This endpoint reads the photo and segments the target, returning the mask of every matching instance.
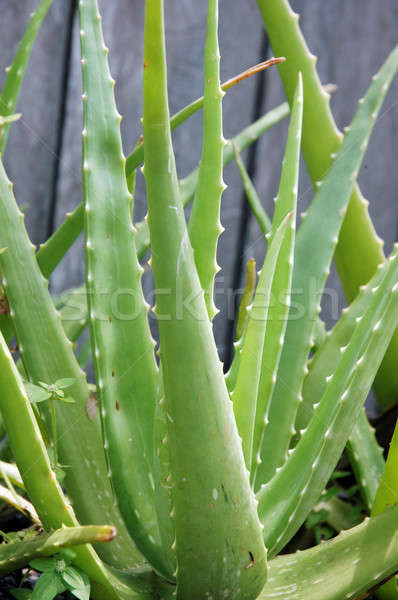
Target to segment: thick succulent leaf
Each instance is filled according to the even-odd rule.
[[[9,316],[9,314],[0,314],[0,330],[6,340],[7,340],[8,344],[11,340],[14,334],[12,324],[12,322]]]
[[[383,450],[379,445],[376,439],[374,430],[369,423],[365,409],[359,412],[358,419],[354,426],[347,443],[347,450],[362,497],[369,512],[373,505],[385,466],[385,461],[383,455]]]
[[[256,597],[263,587],[266,573],[266,560],[260,525],[230,401],[216,347],[189,240],[179,189],[171,140],[167,97],[163,7],[162,0],[148,0],[146,4],[144,56],[144,103],[145,171],[149,206],[148,219],[151,236],[152,264],[157,291],[156,309],[159,325],[160,347],[166,407],[176,534],[175,548],[177,557],[177,597],[181,599],[202,600],[207,596],[220,596],[227,588],[230,598],[248,599]],[[250,569],[245,568],[251,562],[250,551],[256,560]]]
[[[248,310],[252,303],[255,292],[257,279],[256,266],[254,259],[249,259],[246,270],[246,279],[245,286],[240,303],[235,335],[234,350],[234,356],[230,368],[226,374],[225,379],[228,391],[231,393],[235,387],[244,343],[244,339],[247,328],[249,318],[249,314]]]
[[[313,408],[324,392],[329,378],[336,368],[341,357],[340,348],[345,346],[349,341],[357,326],[357,321],[368,308],[373,299],[372,288],[377,287],[385,275],[389,263],[388,261],[380,265],[369,286],[362,289],[357,297],[348,308],[344,309],[340,319],[333,329],[328,334],[310,362],[308,373],[304,380],[302,395],[304,401],[300,404],[296,422],[297,433],[306,428],[313,414]],[[369,510],[372,506],[384,467],[382,452],[375,439],[374,434],[367,419],[365,411],[361,411],[357,422],[353,428],[348,441],[348,449],[351,461],[366,505]]]
[[[253,443],[258,394],[263,356],[264,339],[268,333],[268,318],[272,295],[276,280],[276,268],[281,251],[282,245],[290,230],[294,227],[292,211],[286,217],[276,231],[270,244],[260,276],[252,307],[248,311],[249,317],[242,350],[236,384],[231,396],[233,400],[235,417],[239,433],[242,439],[242,446],[246,464],[249,470],[252,464]]]
[[[37,259],[44,276],[49,277],[52,272],[80,234],[83,228],[84,215],[83,204],[80,204],[72,213],[68,213],[65,220],[49,239],[41,247],[37,254]],[[233,140],[239,151],[243,150],[258,139],[263,133],[275,125],[289,114],[288,103],[284,103],[264,115],[237,135]],[[142,258],[149,246],[149,231],[146,221],[142,221],[136,225],[137,230],[136,237],[136,248],[138,257]],[[181,187],[182,199],[184,206],[192,200],[196,186],[198,173],[197,169],[183,181]],[[143,161],[143,154],[138,159],[137,155],[130,161],[133,152],[127,160],[126,175],[131,178],[135,168]],[[232,148],[226,146],[223,153],[223,163],[225,167],[233,158]]]
[[[238,312],[237,322],[235,336],[235,340],[239,341],[247,328],[249,317],[249,308],[251,307],[255,293],[257,277],[255,260],[253,258],[248,261],[246,272],[246,281],[244,290],[241,299]]]
[[[112,541],[116,534],[115,528],[110,526],[90,526],[78,527],[64,527],[53,532],[47,533],[44,532],[37,536],[24,540],[0,544],[0,578],[13,571],[24,567],[33,560],[38,558],[50,556],[60,551],[61,549],[73,546],[80,546],[91,543]]]
[[[204,83],[203,128],[203,144],[197,184],[192,211],[189,222],[189,235],[194,254],[195,262],[201,285],[204,291],[206,304],[211,321],[217,313],[213,293],[215,276],[219,269],[216,256],[217,252],[218,239],[223,230],[220,221],[221,196],[225,188],[222,175],[223,169],[223,162],[222,157],[224,144],[222,118],[222,99],[224,94],[220,86],[220,56],[218,40],[218,0],[208,0],[208,7],[206,45],[205,52]]]
[[[4,152],[7,142],[10,125],[20,118],[21,114],[13,114],[15,109],[27,65],[29,60],[36,36],[47,13],[54,0],[42,0],[34,13],[31,14],[30,21],[23,36],[12,64],[6,69],[7,75],[0,96],[0,153]],[[9,341],[13,334],[11,322],[7,314],[0,314],[0,330],[3,334],[6,340]]]
[[[46,15],[54,0],[42,0],[35,11],[31,14],[29,23],[23,36],[12,64],[7,69],[7,76],[2,90],[0,96],[0,113],[1,117],[10,117],[14,113],[25,72],[37,34]],[[4,152],[8,136],[10,120],[1,126],[0,135],[0,152]]]
[[[342,533],[338,537],[305,551],[279,557],[270,561],[268,581],[258,600],[273,600],[277,599],[290,600],[337,600],[355,600],[363,593],[379,584],[397,570],[398,560],[398,536],[396,526],[398,515],[398,505],[373,518],[366,518],[362,524]]]
[[[0,246],[8,249],[0,255],[0,263],[21,358],[28,377],[34,383],[42,382],[50,384],[63,377],[73,378],[76,382],[69,390],[69,395],[76,401],[72,404],[57,402],[57,427],[59,456],[62,464],[69,465],[64,484],[81,524],[110,522],[117,527],[119,534],[114,543],[99,549],[110,564],[134,567],[142,558],[134,546],[114,502],[106,466],[98,419],[90,420],[86,412],[86,404],[89,394],[85,376],[75,358],[71,342],[66,338],[59,315],[55,309],[48,291],[48,283],[41,273],[35,258],[34,249],[27,235],[22,214],[19,210],[13,195],[12,186],[0,161]],[[48,426],[47,430],[51,432],[51,419],[50,408],[46,402],[40,404]]]
[[[341,144],[343,136],[337,128],[329,106],[330,97],[322,87],[316,68],[317,58],[309,51],[300,29],[298,16],[291,8],[288,0],[257,0],[258,5],[274,52],[282,51],[287,60],[280,68],[280,73],[288,101],[292,102],[297,73],[302,70],[304,81],[304,92],[306,99],[303,132],[303,151],[310,177],[313,183],[322,180],[330,165],[334,156]],[[362,196],[358,186],[354,186],[348,209],[340,234],[335,256],[337,269],[341,278],[346,297],[350,301],[355,297],[360,286],[368,281],[373,275],[379,263],[384,260],[383,243],[375,231],[367,210],[368,203]],[[376,378],[374,387],[380,405],[385,408],[395,403],[397,398],[398,374],[396,367],[396,357],[398,349],[398,332],[393,338],[382,364],[380,373]]]
[[[291,306],[275,389],[271,402],[269,416],[269,423],[266,427],[263,445],[273,452],[268,452],[267,467],[263,469],[261,483],[269,480],[286,459],[296,415],[301,398],[301,390],[312,340],[312,333],[315,320],[320,310],[319,302],[326,280],[344,216],[369,138],[386,93],[398,66],[398,48],[387,60],[379,72],[374,78],[348,129],[342,145],[331,167],[319,186],[308,211],[299,228],[296,240],[292,289],[299,290],[300,294]],[[278,440],[278,446],[268,444],[268,440]]]
[[[304,432],[298,444],[292,451],[286,463],[275,475],[271,481],[264,485],[258,494],[260,518],[265,525],[265,536],[266,544],[272,554],[278,552],[298,529],[319,497],[329,478],[345,445],[365,399],[398,319],[398,263],[396,248],[382,282],[378,287],[372,288],[373,298],[368,309],[360,318],[357,326],[348,344],[341,349],[342,356],[327,385],[308,427]]]
[[[259,387],[256,413],[253,452],[251,468],[252,482],[256,477],[260,482],[266,479],[266,475],[269,471],[268,465],[270,445],[278,447],[279,441],[279,436],[275,437],[275,428],[268,432],[271,401],[277,378],[278,370],[285,334],[290,301],[294,258],[295,238],[295,218],[282,244],[276,268],[277,276],[274,281],[271,292],[271,301],[267,317],[264,345],[262,356],[261,375]],[[301,75],[299,75],[292,111],[278,194],[276,200],[272,227],[271,240],[276,235],[276,231],[287,212],[293,211],[296,215],[303,106],[303,92]]]
[[[72,509],[64,495],[51,468],[47,453],[34,415],[20,377],[4,339],[0,333],[0,408],[7,432],[10,445],[28,494],[37,511],[41,521],[47,529],[55,529],[66,526],[75,528],[78,524]],[[97,595],[99,599],[104,598],[119,599],[108,582],[108,574],[95,553],[89,546],[83,546],[76,549],[76,562],[93,580],[98,582],[106,591],[106,596]]]
[[[153,427],[158,385],[158,372],[154,355],[154,342],[151,336],[147,317],[148,307],[144,299],[141,286],[142,269],[137,260],[132,223],[132,198],[127,187],[120,132],[120,116],[117,111],[114,96],[114,82],[111,77],[96,0],[85,0],[79,4],[80,35],[82,62],[84,120],[83,139],[83,188],[85,207],[85,234],[86,278],[92,349],[96,374],[105,449],[118,504],[129,531],[138,547],[156,569],[169,577],[175,569],[165,562],[155,504],[155,495],[160,493],[154,475]]]
[[[398,425],[396,424],[393,436],[390,445],[386,463],[384,468],[371,512],[372,516],[378,515],[390,507],[395,506],[398,502]],[[397,579],[396,577],[383,586],[377,593],[378,600],[397,600],[398,596]]]

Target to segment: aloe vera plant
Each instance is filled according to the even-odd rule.
[[[344,271],[352,301],[334,328],[326,333],[319,319],[319,301],[337,246],[347,234],[346,216],[366,147],[386,93],[398,67],[398,48],[393,51],[372,81],[340,145],[334,143],[335,158],[319,166],[311,148],[307,81],[324,97],[306,60],[297,70],[289,56],[298,38],[295,33],[277,50],[289,59],[280,68],[286,79],[291,112],[279,190],[272,219],[266,213],[238,153],[289,112],[285,103],[227,142],[223,137],[222,102],[224,91],[253,72],[283,60],[274,59],[220,86],[218,35],[218,0],[208,0],[206,47],[204,51],[204,96],[171,118],[168,106],[163,0],[146,0],[143,78],[143,137],[126,160],[122,149],[120,125],[97,0],[79,0],[79,15],[84,117],[82,131],[83,203],[36,253],[31,245],[4,166],[0,165],[0,264],[2,283],[0,334],[0,409],[18,471],[3,468],[19,486],[48,534],[11,553],[1,573],[51,552],[64,542],[78,544],[72,560],[90,579],[93,599],[255,600],[279,597],[289,600],[358,598],[392,578],[398,569],[397,484],[395,470],[397,447],[395,434],[386,467],[362,407],[398,324],[398,248],[374,270],[360,276],[362,287],[357,291],[358,277]],[[246,284],[237,321],[235,351],[231,369],[224,374],[213,335],[214,293],[223,184],[223,166],[235,157],[248,198],[268,244],[257,282],[254,261],[249,261]],[[320,499],[346,446],[370,517],[326,543],[293,555],[276,556],[294,537]],[[179,182],[170,131],[203,106],[203,144],[200,168]],[[70,297],[51,298],[47,279],[74,241],[84,228],[86,283]],[[11,127],[22,74],[36,30],[52,2],[41,2],[10,70],[2,98],[7,97],[8,111],[0,111],[0,127]],[[318,180],[312,202],[299,226],[296,218],[301,142]],[[95,395],[87,382],[73,345],[88,325],[95,373]],[[143,161],[149,212],[144,223],[132,222],[135,171]],[[283,0],[258,1],[263,15],[278,37],[279,17],[296,22]],[[142,257],[150,248],[157,306],[148,306],[141,287]],[[149,329],[148,310],[156,316],[159,333],[158,349]],[[378,592],[388,600],[398,598],[394,579]],[[291,301],[293,289],[304,288],[302,311]],[[327,118],[322,101],[315,102],[316,119]],[[16,336],[19,360],[13,359],[8,344]],[[117,537],[105,545],[96,545],[106,531],[110,539],[117,530]],[[183,208],[193,198],[193,208],[188,224]],[[63,469],[62,487],[55,476]]]

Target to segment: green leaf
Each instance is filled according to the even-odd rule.
[[[60,378],[62,379],[58,379],[55,383],[55,386],[60,389],[65,389],[73,385],[76,381],[76,379],[74,378]]]
[[[223,230],[220,221],[220,215],[221,197],[225,187],[223,180],[223,147],[225,143],[223,136],[222,101],[224,94],[220,86],[220,55],[218,39],[218,16],[216,3],[209,2],[208,9],[207,31],[205,52],[204,81],[203,134],[202,154],[199,169],[198,180],[191,214],[189,222],[189,235],[199,278],[205,294],[205,299],[210,321],[214,318],[218,311],[214,303],[214,278],[219,269],[217,262],[217,247],[219,237]]]
[[[51,386],[51,384],[48,384],[42,381],[38,381],[38,385],[44,389],[49,390],[50,390]]]
[[[268,38],[276,55],[281,51],[287,59],[279,70],[288,100],[292,102],[297,75],[300,70],[303,74],[305,103],[303,137],[303,152],[310,177],[313,184],[321,180],[329,168],[343,140],[343,135],[337,128],[329,105],[330,97],[323,88],[317,70],[317,59],[308,48],[300,28],[299,17],[290,6],[298,3],[287,0],[256,0],[267,30]],[[335,260],[338,272],[341,278],[346,298],[351,302],[357,294],[359,287],[367,282],[374,274],[378,265],[384,260],[383,249],[383,241],[377,236],[367,209],[368,202],[364,199],[358,187],[355,185],[341,231],[335,254]],[[374,386],[378,401],[385,410],[397,402],[398,372],[396,368],[396,358],[398,351],[398,331],[394,336],[382,364],[382,368],[375,380]]]
[[[66,473],[63,469],[58,466],[54,466],[54,470],[58,483],[61,485],[65,479],[66,475]]]
[[[31,18],[20,43],[11,66],[6,69],[7,75],[0,96],[0,114],[6,124],[0,132],[0,153],[4,152],[8,136],[9,124],[19,115],[13,115],[16,106],[27,65],[29,61],[36,37],[40,29],[42,23],[54,0],[41,0],[35,12],[31,14]]]
[[[256,264],[253,258],[248,261],[246,272],[246,279],[245,288],[242,295],[240,303],[236,328],[234,347],[234,355],[231,366],[225,377],[225,381],[229,392],[231,393],[235,387],[238,374],[241,357],[243,349],[245,334],[247,330],[247,326],[249,319],[249,315],[248,310],[253,300],[255,292],[257,279]]]
[[[0,577],[17,568],[25,566],[27,562],[38,557],[46,551],[51,555],[61,547],[77,544],[76,561],[90,576],[101,584],[107,592],[110,600],[117,600],[117,595],[109,581],[109,574],[91,547],[82,545],[91,542],[110,541],[115,535],[115,528],[96,526],[87,528],[73,527],[78,523],[61,489],[53,475],[46,450],[31,405],[27,399],[23,384],[4,338],[0,332],[0,409],[8,435],[10,446],[23,479],[29,497],[34,503],[41,520],[49,529],[68,525],[68,527],[42,537],[24,542],[20,545],[0,545]]]
[[[59,594],[65,591],[66,587],[60,578],[56,573],[52,572],[44,572],[40,577],[35,585],[31,599],[32,600],[53,600]]]
[[[145,143],[145,175],[148,197],[148,221],[151,235],[152,263],[156,289],[169,289],[170,293],[156,295],[156,315],[166,315],[167,319],[159,318],[160,355],[162,366],[168,433],[166,442],[170,451],[170,470],[172,483],[176,532],[177,580],[178,594],[183,598],[221,597],[228,588],[232,597],[253,598],[262,590],[266,575],[266,556],[253,495],[251,491],[230,401],[190,243],[178,183],[169,125],[163,7],[163,1],[147,0],[144,39],[144,108],[143,127]],[[208,17],[214,21],[209,31],[214,32],[217,7],[215,0],[210,0]],[[256,559],[252,565],[248,548]]]
[[[30,567],[37,571],[44,572],[54,571],[57,563],[57,560],[54,558],[39,558],[33,560],[29,562]]]
[[[158,393],[158,372],[154,352],[155,343],[151,335],[148,320],[148,307],[143,294],[141,280],[143,271],[137,259],[134,230],[132,226],[133,198],[127,187],[120,129],[121,117],[117,110],[107,54],[104,50],[102,26],[98,17],[98,6],[96,0],[86,0],[79,4],[79,14],[84,102],[83,121],[85,133],[83,137],[83,192],[85,207],[85,237],[86,281],[91,343],[96,377],[105,452],[109,466],[110,477],[117,499],[117,504],[130,534],[139,549],[157,570],[169,579],[173,578],[176,558],[171,550],[174,535],[172,519],[159,520],[155,497],[161,498],[166,495],[154,476],[154,416]],[[135,466],[133,470],[125,468],[130,464]]]
[[[339,479],[348,477],[352,474],[348,471],[346,471],[334,470],[331,477],[331,480]]]
[[[257,403],[263,355],[264,340],[267,334],[269,308],[272,301],[272,293],[276,277],[276,268],[283,242],[289,235],[292,229],[293,219],[293,213],[289,213],[276,231],[266,255],[265,261],[260,276],[252,307],[249,312],[249,319],[244,339],[244,343],[240,361],[236,385],[231,395],[233,401],[235,417],[239,433],[242,439],[242,446],[248,470],[252,465],[252,460],[255,426]]]
[[[306,307],[302,315],[298,315],[296,301],[291,305],[275,388],[270,405],[269,422],[265,430],[263,446],[266,450],[267,460],[260,482],[269,481],[277,469],[284,464],[290,444],[296,415],[301,399],[301,391],[306,371],[309,352],[313,343],[312,336],[315,321],[320,309],[320,299],[328,274],[340,231],[358,172],[365,154],[368,142],[384,99],[398,67],[398,47],[389,57],[373,79],[347,131],[343,143],[326,175],[319,185],[306,215],[302,220],[296,236],[292,289],[301,291],[299,298],[301,307]]]
[[[71,548],[63,548],[58,554],[58,556],[62,558],[68,566],[70,564],[75,561],[76,556],[76,552]]]
[[[374,287],[372,280],[367,287],[372,290],[372,301],[366,312],[360,317],[353,335],[348,344],[341,349],[341,358],[316,406],[314,415],[296,447],[289,454],[289,458],[283,466],[258,494],[260,516],[266,526],[264,533],[267,546],[271,554],[277,553],[297,530],[316,502],[330,477],[345,445],[372,383],[373,379],[398,320],[398,246],[395,246],[386,268],[384,277],[379,286]],[[280,502],[282,496],[284,501]]]
[[[284,555],[270,561],[268,581],[257,600],[343,600],[355,600],[362,594],[396,572],[398,561],[398,546],[396,530],[398,519],[398,505],[373,518],[366,518],[364,522],[348,531],[344,531],[334,539],[323,543],[305,551]]]
[[[32,595],[33,591],[24,588],[20,588],[18,589],[11,590],[11,592],[12,596],[17,600],[31,600]]]
[[[76,401],[71,397],[58,397],[58,400],[62,402],[69,403],[73,404]]]
[[[86,574],[80,570],[75,567],[67,566],[60,575],[60,577],[67,589],[71,591],[73,595],[81,600],[90,600],[90,582]]]
[[[372,289],[381,283],[389,262],[385,262],[378,270],[372,280],[372,288],[363,288],[348,308],[344,309],[341,318],[328,335],[309,363],[309,369],[304,381],[302,393],[303,401],[300,405],[296,419],[296,430],[302,430],[307,426],[313,413],[313,405],[318,402],[326,387],[327,380],[337,367],[341,357],[341,348],[347,345],[357,326],[357,320],[368,309],[373,297]],[[384,466],[384,461],[381,450],[378,446],[366,415],[366,411],[362,410],[348,440],[347,448],[356,478],[361,487],[361,492],[369,512],[373,503]]]
[[[370,424],[366,412],[365,408],[360,414],[356,424],[352,431],[347,444],[347,449],[352,467],[368,512],[371,511],[382,476],[386,464],[383,455],[383,450],[379,445],[376,439],[374,430]]]
[[[51,393],[47,391],[40,387],[28,382],[25,382],[24,386],[28,394],[29,401],[34,404],[42,402],[47,400],[51,397]]]
[[[291,432],[293,421],[283,420],[283,414],[278,413],[278,407],[272,404],[279,374],[279,369],[288,322],[289,306],[291,302],[296,233],[295,229],[296,219],[294,218],[281,247],[276,268],[277,275],[272,285],[271,297],[272,301],[268,313],[262,360],[256,415],[253,450],[253,460],[251,466],[251,481],[258,485],[267,479],[274,463],[272,457],[277,454],[280,447],[283,451],[283,438]],[[296,218],[303,107],[304,101],[301,73],[299,74],[289,128],[278,193],[276,200],[272,226],[271,241],[275,236],[277,229],[288,212],[293,212]],[[280,418],[280,429],[273,426]],[[271,411],[274,420],[271,424]]]
[[[7,297],[14,314],[13,323],[18,343],[23,350],[23,364],[30,381],[43,383],[48,387],[56,380],[65,377],[75,378],[76,382],[69,390],[71,396],[77,401],[73,404],[57,403],[57,436],[60,461],[72,466],[65,481],[65,488],[79,520],[84,523],[103,523],[105,513],[118,530],[118,536],[112,548],[99,547],[99,552],[109,564],[134,567],[142,562],[142,556],[135,547],[114,501],[110,484],[98,420],[87,421],[86,404],[89,393],[85,374],[80,369],[75,357],[72,345],[66,336],[60,319],[49,294],[48,283],[43,277],[38,266],[34,248],[30,241],[14,196],[11,184],[0,159],[0,213],[4,216],[0,221],[0,246],[7,244],[9,251],[0,256],[0,267],[6,281]],[[51,418],[50,402],[42,402],[38,405],[50,432]],[[31,498],[36,506],[46,504],[39,487],[35,486],[39,497]],[[59,527],[64,520],[43,523],[47,527]],[[44,516],[46,522],[50,511],[48,505]],[[31,464],[36,456],[32,455],[28,458]],[[101,502],[97,501],[101,493]]]

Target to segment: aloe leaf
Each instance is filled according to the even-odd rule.
[[[245,288],[242,295],[239,308],[236,327],[235,340],[238,341],[242,338],[244,332],[247,328],[249,317],[248,311],[252,303],[256,286],[256,265],[255,261],[252,257],[247,263]]]
[[[271,295],[272,303],[269,309],[262,356],[261,375],[259,386],[254,437],[253,454],[253,460],[251,465],[252,481],[257,477],[260,482],[266,479],[264,472],[268,473],[268,467],[270,444],[278,446],[280,442],[275,436],[274,428],[268,429],[270,425],[269,420],[271,400],[275,387],[288,318],[293,269],[295,241],[295,218],[283,242],[277,264],[277,276],[272,286]],[[292,211],[296,215],[303,107],[303,91],[301,74],[299,76],[292,111],[278,194],[276,200],[272,227],[271,240],[276,234],[276,230],[287,212]]]
[[[309,363],[308,373],[305,378],[302,392],[303,400],[299,407],[296,420],[296,429],[299,436],[301,430],[306,428],[312,417],[315,405],[325,390],[329,377],[334,371],[341,357],[340,348],[347,345],[357,325],[357,321],[370,305],[373,297],[371,288],[367,287],[362,289],[356,298],[348,308],[344,309],[340,319],[333,329],[327,335],[325,339]],[[366,505],[369,510],[372,506],[384,467],[384,462],[381,449],[377,443],[367,418],[365,410],[359,413],[358,420],[351,433],[347,446],[351,462]],[[372,287],[378,286],[382,280],[388,267],[388,262],[380,265],[372,281]]]
[[[372,299],[371,287],[363,287],[356,298],[349,307],[344,309],[340,319],[333,329],[328,334],[309,363],[308,373],[305,378],[302,392],[303,400],[299,407],[296,420],[296,428],[298,433],[308,425],[313,413],[313,405],[317,403],[325,388],[327,379],[332,373],[340,358],[340,348],[348,343],[357,325],[357,320],[368,307]],[[368,508],[372,506],[375,494],[384,466],[381,450],[378,446],[366,415],[363,411],[348,440],[348,448],[361,490]],[[374,287],[382,281],[389,262],[384,262],[379,265],[376,275],[371,279]]]
[[[263,486],[258,494],[260,518],[267,526],[265,533],[265,540],[271,554],[278,552],[298,529],[319,497],[329,478],[345,445],[365,399],[398,319],[398,267],[397,248],[390,258],[385,275],[379,286],[368,285],[372,290],[373,298],[367,310],[358,320],[357,326],[348,344],[341,348],[341,359],[328,382],[307,429],[283,466],[268,483]]]
[[[246,169],[239,152],[234,144],[232,144],[234,152],[235,161],[237,165],[248,202],[264,236],[271,232],[271,221],[262,205],[255,188]]]
[[[304,92],[306,100],[303,124],[303,152],[313,184],[323,179],[331,164],[333,155],[338,151],[343,139],[343,134],[338,130],[329,106],[330,96],[322,87],[316,68],[317,58],[309,50],[300,29],[299,16],[292,9],[288,0],[256,0],[272,46],[275,53],[281,47],[288,60],[278,68],[288,101],[292,103],[297,76],[300,70],[303,74]],[[353,300],[360,285],[368,281],[383,258],[380,241],[376,235],[366,209],[366,204],[357,187],[353,194],[345,224],[340,237],[340,244],[336,250],[338,266],[348,300]],[[347,258],[342,255],[345,249]]]
[[[262,268],[253,304],[249,311],[249,318],[239,365],[239,369],[235,388],[231,394],[233,400],[235,417],[239,433],[242,439],[242,446],[247,468],[251,469],[252,461],[253,445],[257,403],[263,355],[264,339],[268,332],[268,322],[272,292],[275,285],[276,268],[281,251],[282,245],[288,235],[288,229],[294,227],[293,213],[289,213],[276,230],[266,256],[263,268]]]
[[[73,527],[64,527],[53,532],[46,533],[46,532],[29,539],[7,543],[0,544],[0,578],[15,570],[24,567],[33,560],[38,558],[51,556],[64,548],[83,545],[98,542],[105,542],[113,540],[116,534],[116,530],[110,526],[97,526]]]
[[[66,499],[51,468],[47,453],[34,415],[23,386],[22,381],[3,338],[0,333],[0,408],[7,432],[11,449],[13,453],[29,497],[36,509],[40,519],[46,528],[74,527],[78,525],[72,508]],[[76,549],[76,564],[82,568],[93,581],[97,581],[100,585],[99,591],[94,597],[100,600],[110,599],[117,600],[119,597],[108,582],[108,575],[94,550],[86,545]],[[115,536],[115,528],[106,528],[111,538]]]
[[[239,368],[240,360],[243,348],[244,338],[246,332],[249,319],[249,309],[252,304],[255,292],[257,279],[256,266],[255,260],[252,258],[247,262],[245,287],[240,302],[237,321],[234,346],[234,355],[231,366],[228,372],[225,376],[226,385],[229,392],[232,392],[235,386]]]
[[[83,524],[108,522],[114,524],[120,533],[112,544],[99,549],[108,563],[133,567],[142,560],[127,531],[115,504],[108,476],[98,420],[89,420],[86,411],[86,402],[89,396],[85,375],[80,369],[74,356],[72,344],[66,338],[60,318],[55,309],[48,291],[48,284],[41,273],[36,261],[33,247],[27,235],[22,216],[13,196],[12,186],[0,162],[0,211],[3,216],[0,221],[0,246],[8,248],[0,257],[0,263],[14,327],[22,361],[31,383],[40,381],[51,384],[62,377],[72,377],[76,382],[68,391],[75,401],[72,405],[57,402],[57,428],[60,463],[72,466],[67,470],[65,485],[79,520]],[[43,412],[48,426],[47,430],[51,432],[51,420],[50,407],[42,402]]]
[[[79,364],[83,370],[87,370],[89,362],[92,357],[91,348],[91,341],[89,335],[84,341],[81,346],[80,350],[77,352],[76,357]]]
[[[224,94],[220,86],[220,56],[218,40],[218,1],[211,0],[208,4],[206,47],[205,52],[204,83],[203,128],[203,144],[197,184],[192,211],[189,222],[189,235],[194,254],[195,264],[204,293],[210,321],[217,313],[213,294],[215,274],[220,270],[216,260],[218,239],[223,230],[220,221],[221,196],[226,187],[222,177],[223,167],[222,155],[225,142],[223,135],[222,112],[222,99]]]
[[[90,321],[91,339],[104,435],[104,444],[119,507],[129,530],[138,547],[156,569],[170,577],[174,569],[164,561],[162,545],[155,505],[156,486],[154,476],[153,426],[158,385],[158,372],[154,355],[154,342],[151,336],[147,317],[148,306],[144,299],[141,286],[142,269],[137,260],[134,243],[134,231],[131,224],[132,198],[127,187],[120,132],[120,116],[117,112],[114,96],[114,83],[110,74],[96,0],[86,0],[79,5],[83,84],[84,123],[83,138],[83,183],[85,211],[86,278]]]
[[[376,496],[372,512],[373,516],[379,513],[387,507],[397,503],[398,493],[398,479],[397,475],[398,455],[398,427],[396,427],[391,442],[386,464]]]
[[[156,404],[154,427],[154,444],[155,448],[154,469],[154,477],[162,493],[156,495],[156,503],[159,521],[163,525],[164,545],[165,550],[173,553],[168,558],[170,566],[173,563],[175,569],[175,552],[173,546],[175,538],[175,525],[173,517],[173,509],[172,486],[170,476],[170,459],[167,434],[168,429],[167,425],[168,421],[168,417],[166,411],[163,384],[161,373],[162,365],[160,361],[160,372],[158,396],[158,400]],[[175,581],[174,571],[169,581]]]
[[[383,457],[383,450],[378,444],[376,439],[374,430],[369,423],[365,409],[360,412],[357,420],[348,440],[347,446],[347,450],[362,497],[369,512],[373,505],[385,466],[385,461]]]
[[[159,325],[160,348],[168,425],[168,435],[176,533],[175,547],[177,558],[177,598],[197,600],[210,596],[219,597],[227,588],[230,598],[250,599],[256,597],[264,585],[266,573],[266,558],[260,526],[230,402],[193,256],[181,201],[170,134],[167,92],[163,8],[162,0],[147,0],[146,7],[144,45],[144,100],[145,174],[148,196],[148,219],[151,236],[152,264],[157,291],[156,309]],[[252,565],[251,555],[256,558]]]
[[[44,276],[48,278],[52,273],[70,248],[77,239],[83,230],[84,220],[84,208],[82,202],[72,212],[66,213],[65,219],[55,232],[51,235],[49,239],[41,245],[37,253],[37,261]]]
[[[82,231],[84,218],[83,204],[79,204],[73,212],[66,215],[66,219],[46,242],[42,244],[37,254],[37,259],[44,276],[48,278]],[[240,152],[258,139],[262,134],[275,125],[289,114],[289,109],[286,102],[270,111],[239,133],[233,141]],[[144,220],[136,225],[137,230],[136,237],[136,248],[138,257],[142,258],[149,246],[149,236],[148,225]],[[185,206],[191,201],[196,187],[198,172],[197,168],[193,173],[181,182],[182,200]],[[128,179],[143,159],[143,155],[138,159],[136,154],[133,162],[131,154],[127,161],[129,168],[125,170]],[[224,166],[230,163],[233,158],[232,148],[224,147],[223,162]]]
[[[10,318],[8,314],[0,314],[0,330],[7,341],[8,342],[10,342],[13,336],[13,332],[12,323]]]
[[[310,177],[313,183],[323,179],[332,162],[333,157],[341,145],[343,137],[337,128],[329,106],[330,97],[322,87],[316,68],[317,59],[309,50],[300,30],[299,17],[291,8],[288,0],[257,0],[258,5],[274,52],[282,51],[287,60],[280,68],[280,73],[287,97],[291,104],[298,72],[302,70],[304,81],[304,92],[306,99],[303,130],[303,151]],[[367,210],[368,203],[362,196],[358,186],[354,186],[348,208],[340,234],[335,256],[338,272],[341,279],[346,297],[350,301],[355,297],[360,286],[371,278],[380,262],[384,260],[382,247],[383,243],[375,231]],[[382,408],[386,408],[396,402],[398,385],[398,372],[395,366],[398,347],[398,332],[394,337],[381,366],[381,370],[375,381],[375,389],[378,401]]]
[[[323,321],[319,318],[315,320],[313,334],[314,341],[314,345],[313,349],[316,351],[323,343],[327,334],[325,325]]]
[[[301,292],[290,308],[284,344],[278,372],[278,377],[270,407],[269,424],[266,429],[263,443],[265,448],[271,448],[267,440],[278,440],[278,447],[272,446],[272,455],[268,454],[266,467],[262,471],[262,483],[268,481],[274,473],[285,461],[291,438],[297,410],[301,400],[301,390],[306,368],[307,360],[312,343],[312,334],[315,320],[320,310],[320,297],[327,278],[343,219],[366,148],[371,133],[386,93],[398,66],[398,48],[388,59],[372,82],[347,131],[342,145],[330,169],[319,186],[309,209],[299,228],[296,240],[292,288]]]
[[[13,114],[15,109],[25,72],[31,53],[36,36],[49,9],[52,4],[53,0],[42,0],[35,12],[31,13],[31,18],[23,37],[20,43],[12,64],[6,69],[7,73],[6,79],[2,90],[0,94],[0,153],[4,152],[7,142],[10,125],[22,116],[19,114]],[[0,330],[3,334],[6,340],[9,341],[13,334],[11,322],[8,315],[0,313]]]
[[[398,425],[396,424],[393,436],[390,445],[386,463],[379,484],[371,513],[372,516],[378,515],[384,511],[388,510],[391,506],[395,506],[398,502],[398,478],[397,474],[398,460]],[[397,600],[398,596],[397,577],[384,585],[377,593],[378,600]]]
[[[7,117],[13,115],[19,95],[25,72],[37,34],[46,15],[54,0],[42,0],[35,11],[31,15],[30,20],[19,46],[11,66],[7,68],[7,76],[2,90],[0,96],[0,116]],[[8,136],[10,121],[1,126],[0,145],[0,153],[4,151]]]
[[[354,528],[343,532],[335,538],[308,550],[291,555],[285,555],[269,561],[269,577],[267,583],[258,600],[273,600],[278,597],[287,600],[337,600],[355,600],[363,593],[377,585],[390,576],[396,571],[398,562],[398,546],[396,534],[396,524],[398,516],[398,508],[396,505],[377,517],[366,518],[364,522]]]

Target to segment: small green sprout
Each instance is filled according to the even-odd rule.
[[[90,583],[86,574],[72,564],[76,554],[70,550],[63,550],[59,553],[50,558],[40,558],[32,560],[28,565],[34,570],[42,573],[35,586],[33,592],[25,588],[16,589],[11,592],[14,598],[18,600],[52,600],[59,594],[65,591],[69,591],[74,597],[80,600],[89,600],[90,596]]]
[[[37,385],[29,382],[25,383],[25,387],[30,401],[34,405],[48,400],[50,401],[51,411],[52,433],[52,450],[53,456],[49,456],[52,458],[53,467],[60,482],[63,480],[65,475],[58,461],[57,427],[56,420],[56,401],[67,403],[75,403],[74,399],[65,395],[64,390],[72,386],[75,382],[75,378],[63,378],[56,380],[54,384],[49,384],[39,381]]]

